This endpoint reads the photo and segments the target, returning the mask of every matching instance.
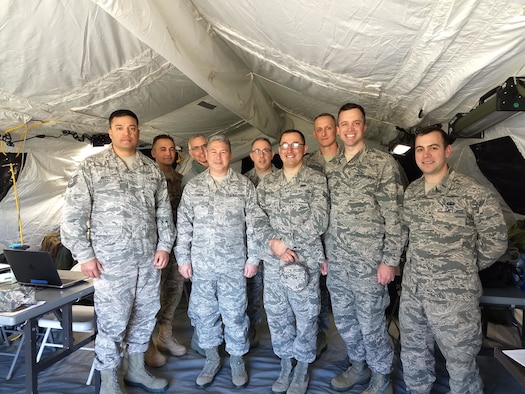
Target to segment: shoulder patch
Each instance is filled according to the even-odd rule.
[[[74,175],[69,181],[68,184],[68,188],[71,188],[77,183],[78,175]]]

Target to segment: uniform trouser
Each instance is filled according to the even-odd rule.
[[[329,330],[330,322],[329,318],[331,310],[330,295],[327,286],[327,276],[321,274],[320,279],[320,311],[318,319],[318,328],[320,332],[325,332],[325,333]]]
[[[262,317],[261,308],[263,292],[263,263],[262,260],[259,264],[257,274],[251,278],[247,278],[247,309],[246,311],[250,322],[250,326],[258,324],[262,321]]]
[[[401,295],[399,315],[401,338],[401,356],[404,378],[408,388],[412,391],[430,392],[435,378],[434,339],[446,361],[446,365],[450,378],[450,393],[479,394],[483,392],[483,384],[479,374],[476,358],[480,350],[482,341],[481,324],[481,317],[478,297],[471,295],[465,297],[446,293],[443,297],[452,296],[447,300],[428,299],[404,287]]]
[[[104,264],[100,279],[94,279],[94,301],[97,318],[97,327],[98,331],[95,342],[95,366],[96,370],[113,369],[119,365],[122,341],[126,343],[129,354],[146,352],[148,346],[148,342],[155,324],[155,316],[159,308],[159,293],[160,271],[156,269],[151,260],[137,266],[127,261],[123,262]]]
[[[161,274],[160,297],[160,309],[157,315],[157,321],[160,323],[166,322],[171,324],[174,316],[175,311],[179,304],[182,296],[184,284],[184,278],[178,271],[178,267],[173,253],[171,253],[168,265],[163,269]]]
[[[335,324],[346,345],[349,358],[353,361],[365,361],[373,372],[381,374],[389,374],[392,368],[393,353],[386,327],[385,310],[390,301],[387,286],[381,285],[375,279],[362,280],[351,276],[342,264],[331,264],[328,275],[327,284],[330,293]]]
[[[317,321],[320,309],[319,278],[318,269],[315,273],[310,270],[310,281],[305,289],[295,292],[284,287],[280,280],[277,270],[269,269],[268,265],[265,265],[264,274],[264,302],[274,353],[280,358],[294,358],[299,362],[310,363],[314,361],[316,356],[317,328]]]
[[[205,278],[194,272],[192,279],[192,288],[188,313],[196,330],[198,338],[198,344],[201,348],[206,349],[218,346],[223,343],[223,335],[222,324],[224,324],[224,336],[226,344],[226,351],[231,355],[240,356],[246,354],[249,348],[247,336],[248,328],[248,318],[246,314],[247,301],[246,296],[246,280],[243,275],[243,270],[240,274],[228,273],[217,273],[213,274],[207,273]]]

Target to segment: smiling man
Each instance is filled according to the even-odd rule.
[[[124,379],[127,385],[140,387],[149,392],[165,392],[169,386],[166,379],[153,377],[144,367],[144,357],[155,322],[155,316],[159,308],[159,286],[161,271],[168,263],[175,236],[175,231],[165,178],[157,165],[136,149],[139,139],[138,117],[130,110],[117,110],[109,116],[109,135],[112,141],[111,147],[84,160],[70,180],[65,194],[62,214],[61,233],[62,242],[79,262],[83,273],[94,280],[94,301],[97,318],[97,336],[95,342],[95,366],[101,376],[101,393],[121,394],[117,373],[121,358],[121,347],[125,340],[128,356],[128,367]]]
[[[162,353],[169,353],[174,356],[180,356],[186,354],[186,348],[173,337],[172,328],[172,323],[176,309],[182,297],[184,283],[184,279],[178,271],[178,267],[173,253],[170,253],[170,258],[168,264],[162,271],[160,297],[161,306],[157,316],[158,335],[156,341],[151,338],[145,357],[146,364],[151,367],[159,367],[167,364],[167,357]],[[161,169],[167,181],[168,192],[172,209],[174,223],[176,224],[177,210],[181,198],[182,190],[181,181],[183,176],[173,168],[177,153],[173,138],[166,134],[156,135],[153,140],[151,154]]]
[[[191,278],[192,284],[188,313],[197,332],[198,344],[205,352],[206,362],[196,381],[198,386],[205,387],[212,383],[221,366],[218,348],[226,339],[226,350],[230,355],[230,362],[233,384],[238,387],[244,386],[248,381],[243,358],[249,348],[247,337],[248,325],[248,318],[246,314],[246,279],[255,276],[259,262],[259,247],[254,226],[257,217],[264,216],[256,201],[255,187],[248,179],[232,170],[229,166],[232,155],[230,142],[225,136],[215,135],[207,143],[207,155],[208,169],[190,180],[184,189],[178,212],[177,228],[178,236],[175,251],[180,273],[186,278]]]
[[[327,173],[331,204],[330,224],[325,236],[325,248],[328,260],[328,270],[327,285],[330,293],[335,324],[346,345],[351,365],[346,371],[331,380],[331,387],[337,391],[346,391],[358,385],[367,387],[363,394],[391,394],[393,390],[389,375],[392,368],[393,354],[385,322],[385,310],[390,301],[387,284],[394,279],[395,268],[399,263],[403,245],[400,218],[399,214],[402,200],[403,190],[397,164],[390,155],[365,145],[366,119],[363,107],[353,103],[347,103],[340,108],[338,115],[338,133],[344,145],[344,154],[336,158],[335,169]]]
[[[321,238],[327,226],[329,205],[326,179],[323,174],[303,165],[303,158],[308,149],[304,136],[300,131],[291,129],[283,132],[280,139],[279,154],[283,163],[283,169],[267,174],[257,188],[259,204],[267,215],[272,233],[263,233],[263,239],[269,243],[264,250],[264,303],[274,352],[281,360],[281,372],[272,387],[272,393],[289,393],[302,394],[306,392],[309,382],[308,366],[316,357],[317,320],[320,308],[319,289],[319,279],[321,266],[325,260]],[[290,271],[296,273],[303,280],[296,283],[287,276]],[[293,367],[294,358],[298,363]]]
[[[431,125],[419,131],[415,138],[415,161],[423,173],[422,177],[410,184],[405,193],[403,212],[403,221],[409,230],[409,241],[406,263],[403,274],[403,289],[401,297],[399,314],[401,338],[401,355],[405,382],[412,393],[430,394],[435,377],[434,340],[446,360],[446,367],[450,377],[450,392],[456,394],[483,394],[483,385],[476,360],[482,341],[481,318],[479,301],[482,291],[478,271],[488,267],[504,253],[507,247],[507,230],[499,204],[493,193],[470,178],[449,168],[447,162],[452,148],[444,131]]]

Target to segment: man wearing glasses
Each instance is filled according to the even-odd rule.
[[[207,138],[203,135],[197,134],[188,139],[188,146],[189,154],[193,159],[190,170],[183,176],[182,183],[183,188],[191,178],[203,172],[209,167],[206,154],[207,142]]]
[[[262,179],[257,189],[259,203],[269,219],[270,228],[263,230],[263,240],[267,242],[267,247],[263,246],[264,274],[264,303],[274,352],[281,360],[281,373],[271,388],[273,393],[305,393],[309,384],[308,365],[316,359],[317,320],[320,308],[319,283],[320,266],[325,261],[321,236],[328,226],[329,203],[326,179],[321,173],[303,165],[303,157],[307,150],[304,136],[299,130],[286,130],[281,134],[279,152],[284,168],[267,175]],[[294,368],[293,359],[297,361]]]
[[[258,347],[259,341],[257,337],[256,326],[262,321],[261,306],[263,287],[263,265],[261,260],[256,276],[247,279],[247,293],[248,301],[247,312],[250,322],[248,337],[250,344],[250,348]],[[274,156],[270,141],[264,137],[258,137],[252,143],[251,148],[250,157],[254,164],[254,168],[246,172],[244,175],[249,178],[256,188],[262,179],[270,173],[278,169],[271,163]]]

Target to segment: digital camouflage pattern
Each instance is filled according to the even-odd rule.
[[[160,273],[152,263],[156,250],[170,252],[175,238],[175,231],[165,178],[156,164],[138,151],[131,169],[118,157],[111,148],[87,158],[80,165],[71,179],[66,190],[62,213],[61,236],[62,242],[80,263],[97,257],[103,268],[100,279],[94,279],[95,293],[94,297],[98,331],[95,346],[96,355],[95,366],[99,370],[116,368],[120,361],[119,345],[124,340],[127,344],[129,353],[142,353],[146,351],[149,339],[155,323],[155,315],[159,308],[159,287]]]
[[[327,162],[323,156],[320,150],[305,156],[303,160],[304,165],[323,173],[328,177],[328,173],[332,172],[339,161],[341,156],[344,156],[344,145],[338,145],[338,150],[332,159]],[[320,280],[320,286],[321,308],[318,320],[318,325],[319,331],[325,333],[329,330],[330,324],[331,305],[330,296],[327,286],[327,277],[321,275]]]
[[[17,283],[2,283],[0,286],[0,312],[9,312],[15,310],[20,307],[24,305],[31,305],[36,303],[36,288],[27,286],[22,286]]]
[[[302,262],[294,262],[290,263],[285,263],[281,264],[279,273],[281,282],[283,286],[292,291],[302,291],[308,284],[310,279],[308,269]]]
[[[175,311],[179,304],[182,297],[185,278],[178,272],[178,266],[172,250],[168,264],[162,271],[161,275],[160,294],[160,309],[157,315],[157,319],[160,323],[164,322],[171,323],[173,319]],[[176,225],[177,221],[177,210],[182,194],[182,187],[181,183],[183,176],[174,170],[168,174],[164,174],[166,178],[169,198],[172,210],[174,224]]]
[[[333,170],[339,161],[341,156],[345,157],[344,156],[344,146],[339,144],[338,150],[335,156],[328,162],[324,158],[320,150],[310,154],[304,156],[303,164],[309,167],[325,174],[326,175]]]
[[[330,263],[345,264],[353,277],[357,279],[366,279],[376,281],[377,266],[382,263],[392,266],[398,266],[404,243],[401,232],[400,211],[403,195],[398,167],[392,156],[366,146],[347,163],[345,156],[338,156],[334,169],[328,172],[328,185],[331,201],[330,224],[325,236],[326,253]]]
[[[178,209],[178,220],[177,227],[178,235],[175,252],[179,266],[186,264],[192,264],[192,289],[188,313],[196,329],[200,348],[207,349],[218,346],[223,340],[220,316],[225,327],[226,349],[231,355],[243,355],[248,351],[249,346],[247,342],[248,319],[246,315],[246,281],[244,275],[244,267],[246,263],[259,265],[259,244],[256,232],[256,223],[264,215],[257,204],[254,186],[247,178],[230,169],[218,187],[207,170],[189,181],[184,189],[181,202]]]
[[[403,276],[403,288],[400,305],[402,357],[405,380],[411,390],[429,392],[435,377],[433,370],[434,358],[431,346],[435,340],[446,359],[452,393],[483,393],[483,387],[476,361],[482,340],[479,300],[483,290],[477,272],[489,266],[503,254],[507,247],[507,230],[499,203],[490,191],[470,178],[450,170],[437,186],[425,194],[424,177],[415,181],[406,189],[403,210],[403,221],[409,230],[409,244]],[[426,338],[430,329],[435,338]]]
[[[280,238],[291,249],[295,250],[302,258],[309,271],[310,282],[303,291],[293,291],[286,288],[280,281],[279,269],[281,264],[280,260],[271,253],[268,245],[263,245],[264,275],[264,304],[268,320],[274,352],[279,358],[294,358],[298,361],[308,363],[314,361],[316,354],[317,320],[320,309],[319,281],[320,265],[325,259],[321,237],[328,225],[329,200],[326,179],[323,174],[303,165],[294,178],[288,182],[285,177],[282,170],[269,174],[262,180],[257,189],[259,204],[268,216],[270,227],[263,232],[263,242],[269,239]]]
[[[327,283],[331,297],[333,313],[336,326],[346,345],[349,358],[353,361],[366,361],[372,371],[379,374],[389,374],[392,367],[393,354],[385,322],[384,312],[389,303],[387,286],[377,283],[377,269],[380,263],[398,266],[403,246],[403,240],[399,215],[403,193],[397,164],[391,156],[365,145],[348,163],[344,156],[337,156],[335,168],[327,174],[331,200],[330,223],[325,238],[325,246],[329,264]]]
[[[261,179],[260,178],[256,171],[255,167],[251,169],[244,174],[254,185],[256,188],[260,182]],[[278,170],[272,163],[272,172],[274,172]]]
[[[246,311],[250,322],[250,327],[259,324],[262,320],[262,315],[261,308],[263,292],[263,262],[261,260],[257,274],[253,277],[247,279],[247,302],[248,302]],[[260,178],[256,172],[255,167],[243,174],[257,187],[260,181]],[[272,165],[272,171],[278,171],[276,167]]]

